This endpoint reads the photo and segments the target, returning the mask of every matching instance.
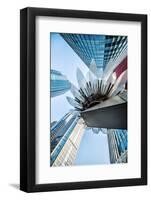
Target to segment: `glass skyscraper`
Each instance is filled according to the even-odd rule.
[[[66,153],[68,153],[69,155],[68,151],[71,147],[71,146],[74,146],[75,150],[73,148],[73,147],[72,148],[74,151],[72,151],[72,162],[74,162],[75,155],[76,155],[75,151],[77,151],[78,148],[75,148],[77,143],[79,144],[81,139],[80,135],[78,138],[78,133],[82,136],[81,134],[82,134],[84,126],[83,123],[79,123],[82,121],[76,113],[69,112],[51,127],[50,133],[51,141],[51,145],[50,149],[51,153],[51,161],[50,165],[56,166],[63,165],[63,160],[59,162],[60,158],[61,160],[60,155],[64,154],[64,158],[66,157]],[[66,146],[68,146],[68,148],[66,149]],[[75,139],[76,136],[77,139]],[[78,131],[81,130],[80,132]],[[73,156],[74,153],[74,158]],[[71,163],[71,158],[70,161]]]
[[[80,117],[77,122],[77,123],[74,128],[72,126],[71,129],[72,131],[67,140],[64,138],[62,138],[62,139],[58,145],[58,146],[62,144],[61,143],[64,143],[63,147],[62,148],[55,160],[53,161],[52,165],[55,166],[70,166],[74,165],[74,164],[76,157],[81,141],[82,138],[84,133],[85,127],[85,126],[82,119]],[[64,140],[66,140],[65,144],[64,142]]]
[[[108,141],[109,150],[110,158],[110,162],[113,163],[126,163],[127,161],[127,143],[128,145],[127,138],[127,130],[117,129],[110,129],[107,131]]]
[[[127,37],[125,36],[112,36],[88,34],[73,34],[61,33],[61,35],[64,39],[70,46],[78,55],[84,62],[89,68],[90,65],[93,58],[96,64],[97,68],[102,68],[100,69],[104,70],[108,62],[112,59],[116,59],[122,51],[127,45]]]
[[[64,116],[57,122],[52,126],[51,127],[51,152],[52,152],[61,139],[69,128],[70,126],[74,124],[75,125],[78,119],[78,117],[69,112],[70,113],[68,113]],[[52,122],[51,124],[53,124]]]
[[[53,97],[64,94],[66,92],[70,89],[71,85],[69,81],[67,79],[65,75],[61,74],[61,72],[51,69],[51,97]]]

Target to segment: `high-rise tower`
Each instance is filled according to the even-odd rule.
[[[116,59],[123,50],[126,46],[127,48],[127,37],[125,36],[108,36],[104,35],[86,34],[74,34],[62,33],[60,34],[64,39],[77,54],[83,61],[88,67],[89,67],[92,60],[93,58],[99,70],[100,69],[104,70],[108,62],[112,59]]]
[[[109,129],[107,132],[108,139],[108,143],[110,156],[110,162],[113,163],[127,163],[127,130],[115,129]]]
[[[69,112],[58,122],[51,128],[51,161],[50,165],[53,166],[61,166],[72,165],[74,162],[78,148],[80,144],[83,135],[85,124],[84,126],[83,120],[79,118],[79,116],[75,113]]]
[[[66,92],[70,89],[71,85],[69,81],[67,79],[65,75],[61,74],[61,72],[55,70],[51,70],[51,83],[50,81],[51,87],[51,97],[53,97],[64,94]]]

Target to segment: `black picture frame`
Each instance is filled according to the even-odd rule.
[[[147,15],[139,14],[116,13],[106,12],[100,12],[77,10],[52,9],[46,8],[35,8],[29,7],[27,8],[21,9],[20,14],[20,190],[27,192],[36,192],[53,191],[62,190],[85,189],[94,188],[117,187],[125,186],[142,185],[147,185]],[[137,22],[141,22],[141,91],[141,156],[141,178],[124,179],[112,180],[107,180],[78,182],[64,183],[36,184],[35,179],[36,165],[35,160],[35,156],[36,152],[35,147],[36,143],[35,142],[36,132],[35,126],[36,124],[35,117],[36,106],[35,108],[36,97],[35,90],[36,86],[35,82],[36,78],[35,51],[35,31],[36,29],[35,20],[37,16],[44,16],[65,17],[72,18],[95,19],[124,21]]]

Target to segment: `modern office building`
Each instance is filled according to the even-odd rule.
[[[69,112],[70,113],[68,113],[64,116],[57,122],[53,125],[52,123],[51,126],[50,132],[51,148],[51,154],[52,152],[57,145],[64,135],[69,129],[71,126],[72,125],[73,129],[76,124],[78,119],[78,116]]]
[[[66,92],[70,89],[71,85],[69,81],[67,79],[65,75],[61,74],[61,72],[57,71],[52,69],[51,72],[51,80],[50,84],[51,92],[51,97],[53,97],[64,94]]]
[[[128,145],[127,138],[127,130],[117,129],[108,129],[107,133],[108,141],[109,150],[110,158],[110,163],[127,163],[127,143]]]
[[[56,123],[51,129],[50,136],[51,134],[51,148],[50,146],[51,152],[51,158],[50,165],[53,166],[58,166],[63,165],[67,162],[69,161],[65,160],[68,158],[70,161],[74,162],[74,160],[78,147],[80,143],[84,127],[83,120],[79,118],[78,114],[70,112],[65,115],[65,116],[61,118],[61,120]],[[68,156],[66,155],[67,153],[68,155]],[[70,157],[71,154],[71,159]]]
[[[110,60],[114,60],[120,55],[123,50],[123,49],[127,48],[127,36],[111,36],[103,35],[85,34],[74,34],[62,33],[60,34],[64,39],[77,54],[83,61],[88,67],[89,67],[93,59],[95,61],[97,68],[104,70],[107,64]]]
[[[70,166],[74,165],[75,160],[76,158],[77,152],[79,148],[81,142],[82,136],[83,138],[84,130],[85,126],[82,119],[79,118],[77,122],[77,123],[74,128],[72,126],[72,130],[67,140],[66,136],[63,137],[58,145],[59,146],[61,146],[64,141],[66,141],[61,150],[52,164],[52,166]],[[54,154],[56,150],[57,152],[57,146],[55,150],[54,148]]]
[[[58,121],[55,121],[51,122],[50,126],[53,127],[57,122]]]

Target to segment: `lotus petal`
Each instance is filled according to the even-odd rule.
[[[87,82],[93,82],[95,80],[93,79],[97,79],[96,78],[93,73],[89,70],[86,75],[86,78]]]
[[[92,59],[90,65],[90,69],[97,78],[97,67],[94,59]]]
[[[125,70],[119,77],[115,83],[113,88],[112,89],[109,95],[110,96],[115,96],[118,92],[119,94],[120,90],[123,88],[123,84],[124,86],[127,81],[127,70]]]
[[[67,96],[66,98],[70,105],[77,108],[81,109],[83,107],[72,98]]]
[[[86,81],[84,76],[82,72],[79,68],[77,68],[76,77],[77,75],[77,80],[79,87],[80,88],[84,88],[86,84]]]
[[[74,97],[80,99],[82,101],[85,99],[83,98],[74,84],[71,84],[71,86],[70,90]]]
[[[115,72],[111,74],[107,81],[109,83],[114,84],[116,80],[117,76],[116,78],[116,73]]]
[[[115,59],[110,59],[110,60],[107,64],[104,71],[103,75],[103,79],[107,80],[113,72],[114,70],[121,62],[127,55],[127,43],[122,50],[119,56]]]

